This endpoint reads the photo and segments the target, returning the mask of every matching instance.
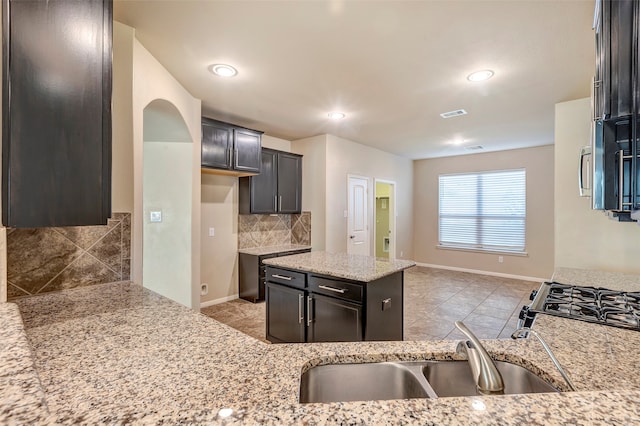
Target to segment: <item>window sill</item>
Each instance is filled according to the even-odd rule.
[[[468,248],[451,246],[437,245],[436,248],[442,250],[450,250],[457,251],[470,252],[490,254],[495,254],[511,256],[522,257],[528,257],[528,252],[524,251],[522,252],[518,252],[502,250],[496,250],[473,248]]]

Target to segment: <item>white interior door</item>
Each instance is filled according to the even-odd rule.
[[[348,176],[348,223],[347,230],[348,234],[347,245],[347,251],[349,254],[370,255],[370,244],[368,220],[369,215],[368,206],[368,178],[353,176]]]

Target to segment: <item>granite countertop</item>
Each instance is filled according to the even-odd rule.
[[[559,267],[555,269],[552,279],[557,282],[565,284],[570,284],[583,286],[600,287],[612,290],[616,290],[637,292],[640,291],[640,275],[628,274],[617,272],[610,272],[595,270],[577,269],[571,268]]]
[[[300,344],[266,344],[134,284],[123,282],[86,287],[17,300],[33,355],[19,353],[25,364],[34,363],[39,383],[27,378],[19,389],[1,388],[2,399],[25,394],[44,395],[47,406],[35,404],[47,412],[28,423],[106,424],[354,424],[523,425],[578,424],[582,425],[636,424],[640,423],[640,379],[635,348],[640,344],[639,332],[544,315],[538,316],[534,327],[545,337],[579,392],[501,396],[375,401],[321,404],[298,404],[300,374],[311,366],[329,363],[367,362],[389,360],[460,359],[455,352],[456,341],[378,342]],[[511,361],[529,368],[562,389],[567,387],[538,342],[533,339],[483,341],[494,359]],[[0,412],[0,423],[22,423],[5,404]]]
[[[289,245],[281,245],[239,249],[238,252],[241,253],[259,256],[292,251],[299,250],[309,250],[313,247],[306,245],[296,245],[293,244]]]
[[[369,282],[414,266],[415,262],[407,260],[391,260],[360,255],[353,255],[345,253],[332,253],[321,251],[293,255],[264,260],[264,264],[290,269],[306,271],[329,276],[363,282]]]

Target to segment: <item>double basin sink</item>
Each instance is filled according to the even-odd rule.
[[[300,403],[401,399],[416,398],[429,398],[480,395],[477,390],[476,382],[466,361],[431,361],[412,361],[322,365],[311,368],[302,375],[300,389]],[[504,394],[513,394],[547,392],[558,392],[558,390],[530,371],[523,367],[508,362],[494,361],[504,381]]]

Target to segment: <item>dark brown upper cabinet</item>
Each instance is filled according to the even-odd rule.
[[[264,148],[262,152],[261,174],[240,179],[239,204],[239,214],[272,214],[276,213],[291,214],[301,212],[302,174],[302,155],[268,149]]]
[[[640,85],[637,80],[640,72],[639,34],[637,29],[640,24],[640,4],[633,0],[596,0],[595,30],[596,64],[593,95],[594,120],[607,120],[612,119],[625,118],[637,112],[637,105],[640,105]]]
[[[211,173],[227,174],[239,176],[245,176],[260,173],[261,151],[261,132],[240,127],[204,117],[202,121],[201,167]]]
[[[37,1],[3,0],[3,75],[2,222],[7,227],[38,227],[106,224],[111,212],[111,173],[112,19],[112,2],[108,0],[58,1]]]

